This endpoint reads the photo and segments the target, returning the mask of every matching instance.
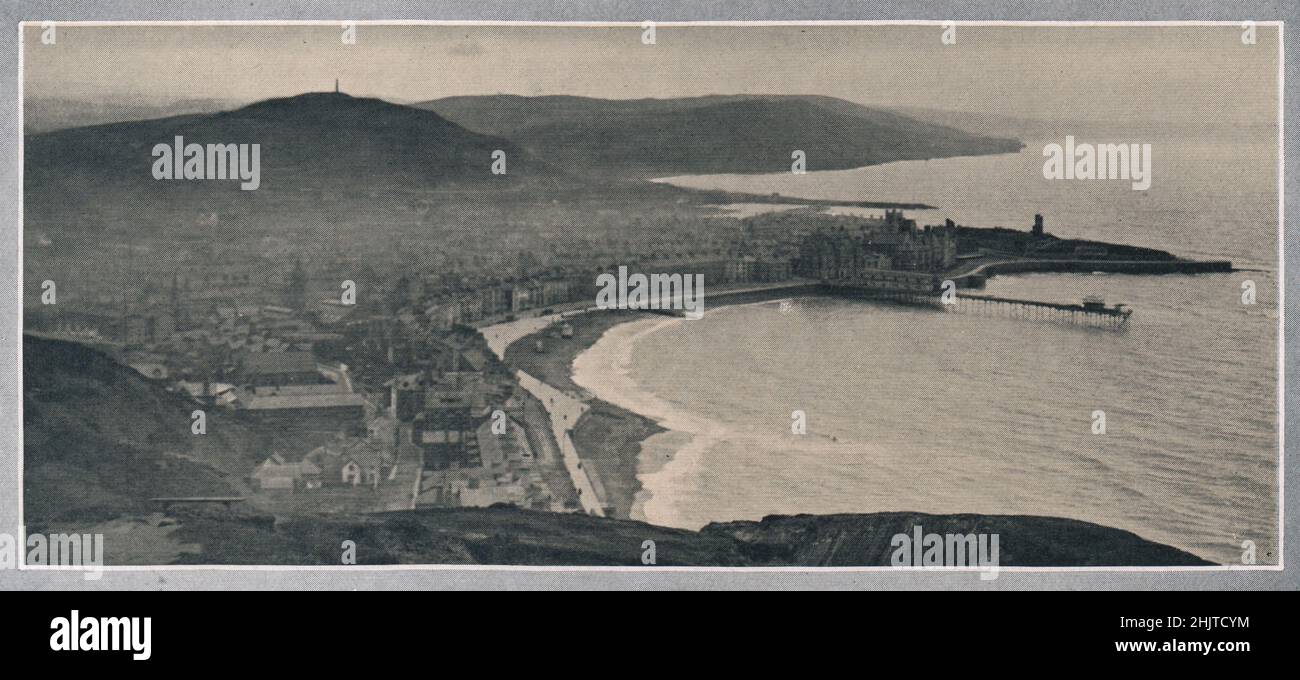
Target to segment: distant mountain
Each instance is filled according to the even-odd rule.
[[[532,154],[572,170],[639,175],[788,172],[793,150],[805,151],[809,171],[845,169],[894,161],[1018,151],[1022,145],[1015,139],[974,135],[955,128],[920,121],[895,113],[825,96],[776,96],[726,95],[673,99],[610,100],[568,96],[523,97],[511,95],[450,97],[416,104],[477,132],[510,138]]]
[[[420,205],[442,209],[474,203],[484,219],[497,220],[501,210],[531,210],[565,201],[654,207],[686,200],[684,191],[632,180],[679,174],[786,172],[794,149],[805,151],[809,171],[850,168],[897,160],[1007,152],[1021,148],[1017,140],[981,136],[832,98],[807,96],[720,96],[659,100],[604,100],[575,97],[459,97],[410,106],[330,92],[266,100],[232,110],[81,127],[24,136],[25,226],[33,236],[48,237],[68,252],[94,248],[99,241],[217,233],[226,238],[289,232],[328,235],[373,233],[366,224],[447,238],[442,219],[427,218]],[[154,147],[179,137],[189,144],[260,144],[260,188],[241,192],[238,180],[190,181],[153,179]],[[491,165],[497,149],[506,153],[507,175],[493,175]]]
[[[262,189],[394,183],[424,186],[449,181],[475,182],[491,180],[492,152],[499,149],[508,153],[510,173],[518,176],[529,165],[510,141],[470,131],[431,112],[374,99],[356,98],[340,93],[313,93],[263,101],[231,111],[91,126],[27,136],[25,148],[26,173],[29,188],[84,178],[105,182],[140,183],[168,187],[152,178],[152,148],[159,143],[171,144],[176,136],[201,144],[260,144]],[[238,190],[234,182],[225,186]]]
[[[356,230],[367,224],[425,229],[424,217],[408,205],[419,198],[441,201],[461,197],[500,202],[521,195],[555,194],[556,174],[506,139],[470,131],[427,110],[335,93],[313,93],[255,103],[235,110],[84,127],[26,136],[24,150],[25,227],[31,233],[48,234],[61,248],[86,249],[107,238],[146,238],[158,234],[190,239],[197,234],[221,232],[223,239],[270,233],[339,234],[341,228]],[[260,187],[244,192],[238,180],[156,180],[153,175],[155,144],[172,144],[178,135],[188,144],[260,144]],[[492,174],[494,151],[505,152],[507,175]]]
[[[554,182],[581,175],[598,178],[679,174],[784,172],[790,168],[793,150],[805,151],[809,171],[851,168],[894,161],[1009,152],[1021,148],[1017,139],[968,133],[956,128],[825,96],[767,96],[725,95],[671,99],[607,100],[568,96],[523,97],[510,95],[447,98],[408,106],[336,93],[311,93],[254,103],[234,110],[93,125],[26,135],[25,172],[28,188],[76,193],[87,186],[126,185],[140,190],[176,193],[237,190],[236,183],[153,182],[151,149],[182,135],[187,143],[261,144],[262,188],[272,191],[333,188],[462,186],[548,176]],[[507,152],[509,179],[490,175],[494,150]],[[147,113],[152,107],[110,107],[109,117]],[[28,108],[59,107],[57,100],[41,101]],[[190,108],[202,110],[215,102],[192,102]]]
[[[1033,118],[989,113],[954,111],[921,107],[888,107],[887,111],[926,123],[956,128],[978,135],[1000,137],[1015,137],[1023,140],[1038,139],[1058,134],[1060,130],[1067,129],[1070,125],[1057,121],[1042,120]]]
[[[1167,137],[1210,136],[1233,139],[1240,133],[1249,136],[1276,133],[1276,126],[1268,122],[1244,126],[1239,122],[1221,120],[1213,117],[1144,119],[1125,117],[1107,120],[1076,117],[1030,117],[981,112],[957,111],[920,107],[886,107],[889,112],[927,123],[957,128],[978,135],[998,137],[1014,137],[1031,144],[1063,140],[1066,135],[1085,136],[1119,139],[1163,139]]]

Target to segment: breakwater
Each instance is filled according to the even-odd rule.
[[[987,279],[999,274],[1034,273],[1089,273],[1096,272],[1143,275],[1191,274],[1232,272],[1232,261],[1154,260],[1029,259],[987,261],[964,273],[949,277],[960,287],[981,287]]]

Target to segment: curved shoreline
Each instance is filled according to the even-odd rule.
[[[639,320],[607,329],[597,341],[576,357],[571,366],[572,379],[599,398],[637,416],[653,421],[659,430],[637,443],[635,472],[637,489],[629,513],[630,518],[661,526],[679,527],[683,525],[668,513],[648,511],[657,496],[673,486],[673,480],[698,461],[698,456],[716,440],[708,435],[708,423],[676,409],[660,397],[641,388],[629,374],[632,354],[641,338],[686,321],[680,318]]]
[[[665,317],[633,312],[592,311],[575,315],[566,319],[574,328],[573,338],[557,339],[548,334],[549,322],[537,328],[537,324],[524,324],[524,330],[534,329],[515,338],[501,352],[504,361],[513,368],[535,379],[566,398],[578,401],[583,405],[581,414],[568,424],[566,433],[598,498],[597,502],[610,517],[630,518],[636,494],[640,489],[636,470],[641,441],[663,430],[653,420],[598,399],[572,380],[572,361],[597,342],[609,328],[640,319],[661,319]],[[543,399],[542,404],[549,414],[555,412],[555,406]],[[539,339],[547,350],[538,354],[533,348]]]
[[[552,388],[582,400],[587,407],[568,431],[584,470],[600,498],[600,504],[611,517],[639,519],[649,498],[641,475],[659,473],[655,455],[647,455],[647,442],[660,435],[682,436],[660,423],[658,418],[601,399],[574,381],[574,362],[616,326],[639,320],[670,322],[682,319],[641,311],[574,309],[562,316],[573,328],[572,338],[553,338],[547,329],[563,315],[532,317],[486,327],[481,329],[491,348],[504,363]],[[816,292],[816,285],[797,281],[765,287],[747,287],[711,292],[706,298],[709,307],[730,306],[774,301]],[[533,350],[537,340],[541,340],[545,349],[541,354]],[[543,406],[551,410],[543,399]]]
[[[624,491],[617,501],[606,504],[620,508],[610,516],[633,519],[660,526],[699,530],[700,524],[686,526],[674,520],[671,509],[655,507],[655,489],[673,489],[673,478],[689,470],[693,449],[704,450],[715,440],[707,436],[707,427],[681,426],[670,404],[645,409],[646,403],[657,396],[638,388],[619,395],[618,385],[600,393],[588,387],[592,382],[579,376],[584,370],[594,375],[618,375],[609,367],[617,363],[617,356],[606,357],[601,364],[584,368],[580,361],[616,328],[637,320],[655,321],[641,330],[629,330],[608,353],[626,356],[623,363],[628,365],[636,339],[682,320],[640,312],[585,312],[569,318],[576,328],[587,328],[587,333],[575,333],[574,338],[554,343],[571,343],[562,357],[552,361],[554,371],[547,377],[532,373],[556,386],[567,385],[591,403],[607,408],[598,424],[587,414],[574,430],[573,441],[588,468],[594,467],[606,481],[617,480],[610,487],[621,485]],[[809,294],[821,297],[820,286],[805,284],[801,293],[792,288],[751,293],[713,301],[712,306],[768,302]],[[510,347],[518,355],[533,359],[531,342],[516,343]],[[616,441],[609,440],[611,430],[617,433]],[[607,464],[598,462],[603,454]],[[553,341],[546,340],[548,351]],[[1007,272],[1011,277],[1021,272]]]
[[[645,484],[645,477],[661,470],[657,457],[650,455],[651,441],[658,437],[671,434],[673,428],[666,425],[662,416],[642,403],[632,403],[626,397],[627,389],[636,389],[629,375],[631,354],[638,339],[670,324],[679,323],[682,319],[669,317],[630,319],[607,327],[569,362],[569,376],[572,381],[598,400],[634,417],[653,423],[655,430],[634,442],[624,442],[633,460],[628,461],[631,474],[628,485],[633,489],[630,502],[625,509],[629,519],[649,521],[644,512],[645,505],[652,494]],[[613,335],[630,333],[630,337],[613,339],[616,344],[610,348]],[[585,441],[590,451],[595,441]],[[610,383],[616,383],[621,386],[610,390]]]

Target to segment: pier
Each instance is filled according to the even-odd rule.
[[[1065,304],[981,295],[957,295],[954,302],[943,306],[959,312],[964,311],[1022,319],[1063,323],[1118,329],[1126,328],[1133,311],[1122,304],[1107,306],[1100,298],[1085,298],[1081,304]]]
[[[928,287],[918,276],[910,280],[899,278],[884,286],[861,282],[848,283],[822,282],[826,292],[837,296],[930,307],[952,312],[960,312],[1055,323],[1063,323],[1121,330],[1126,328],[1133,311],[1123,304],[1107,306],[1101,298],[1087,297],[1079,304],[1059,303],[984,295],[963,294],[953,290],[951,302],[944,302],[944,295],[938,280]]]

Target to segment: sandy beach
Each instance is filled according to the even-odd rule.
[[[563,318],[573,329],[572,337],[563,338],[551,327],[561,315],[524,319],[483,329],[491,347],[509,365],[583,403],[575,424],[571,426],[570,434],[584,469],[607,514],[613,517],[639,519],[638,507],[643,502],[641,477],[655,472],[663,461],[645,459],[643,444],[648,438],[666,431],[655,420],[597,398],[573,381],[574,360],[598,341],[613,327],[630,322],[664,317],[646,312],[623,310],[580,310]],[[745,288],[712,292],[706,299],[707,308],[776,300],[812,292],[808,285],[796,284],[785,287]],[[535,348],[537,340],[542,340],[544,351],[539,353]],[[543,402],[549,410],[556,404]]]
[[[651,317],[645,313],[622,311],[601,311],[572,316],[565,321],[573,327],[573,338],[553,338],[544,328],[511,343],[505,352],[506,363],[565,393],[578,396],[588,406],[571,430],[572,441],[610,516],[629,519],[640,484],[637,473],[640,442],[663,429],[650,419],[595,398],[572,381],[572,367],[574,359],[598,341],[607,330],[622,323]],[[546,351],[539,353],[534,350],[537,339],[542,339]],[[554,404],[546,403],[548,410]]]

